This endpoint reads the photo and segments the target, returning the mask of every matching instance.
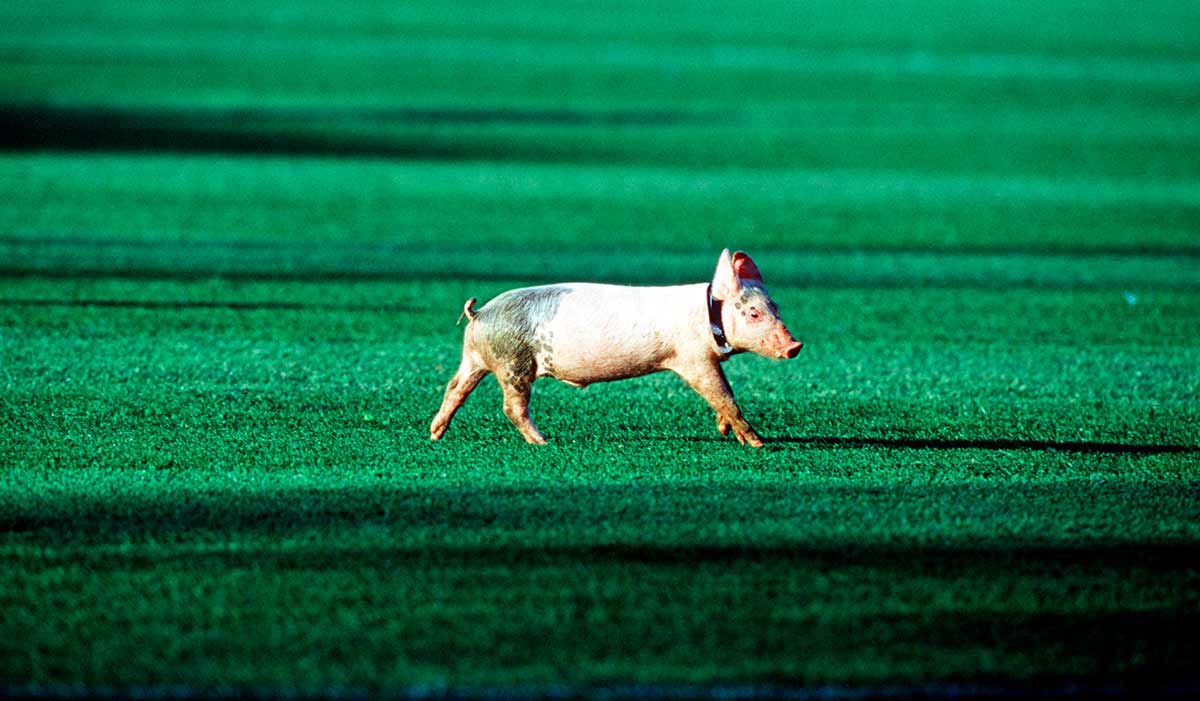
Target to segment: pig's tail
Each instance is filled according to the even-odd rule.
[[[472,297],[465,302],[462,313],[456,322],[456,325],[460,324],[464,317],[468,319],[468,322],[473,321],[477,315],[473,308],[478,298]]]

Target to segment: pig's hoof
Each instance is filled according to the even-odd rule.
[[[723,417],[719,415],[717,417],[717,428],[721,436],[728,436],[733,424]]]
[[[763,441],[755,432],[743,433],[738,432],[736,436],[739,442],[744,445],[748,445],[756,448],[763,447]]]
[[[435,441],[439,440],[445,433],[447,429],[447,426],[435,426],[431,427],[430,434],[430,440]]]

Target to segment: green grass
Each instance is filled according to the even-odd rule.
[[[526,2],[448,12],[438,3],[262,4],[243,0],[162,7],[122,3],[5,4],[0,11],[0,466],[0,689],[257,689],[320,694],[332,689],[595,689],[608,685],[832,684],[871,688],[942,683],[1143,685],[1200,683],[1200,371],[1200,55],[1195,6],[1165,3],[940,3],[633,3],[612,8]],[[428,442],[428,424],[459,355],[461,302],[521,285],[569,279],[654,284],[702,281],[724,246],[751,251],[804,351],[790,363],[738,356],[725,366],[748,419],[769,441],[760,451],[721,438],[704,403],[670,374],[575,389],[548,380],[535,385],[533,415],[552,444],[527,447],[501,413],[499,388],[488,379],[463,407],[443,442]]]

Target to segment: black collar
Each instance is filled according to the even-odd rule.
[[[711,282],[706,291],[708,314],[711,332],[719,353],[726,356],[733,352],[732,346],[728,343],[723,326],[722,317],[722,311],[723,301],[712,297]]]

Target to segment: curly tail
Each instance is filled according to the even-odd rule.
[[[460,324],[464,317],[468,319],[468,322],[472,321],[476,318],[477,314],[473,308],[478,298],[472,297],[465,302],[462,313],[456,322],[456,325]]]

